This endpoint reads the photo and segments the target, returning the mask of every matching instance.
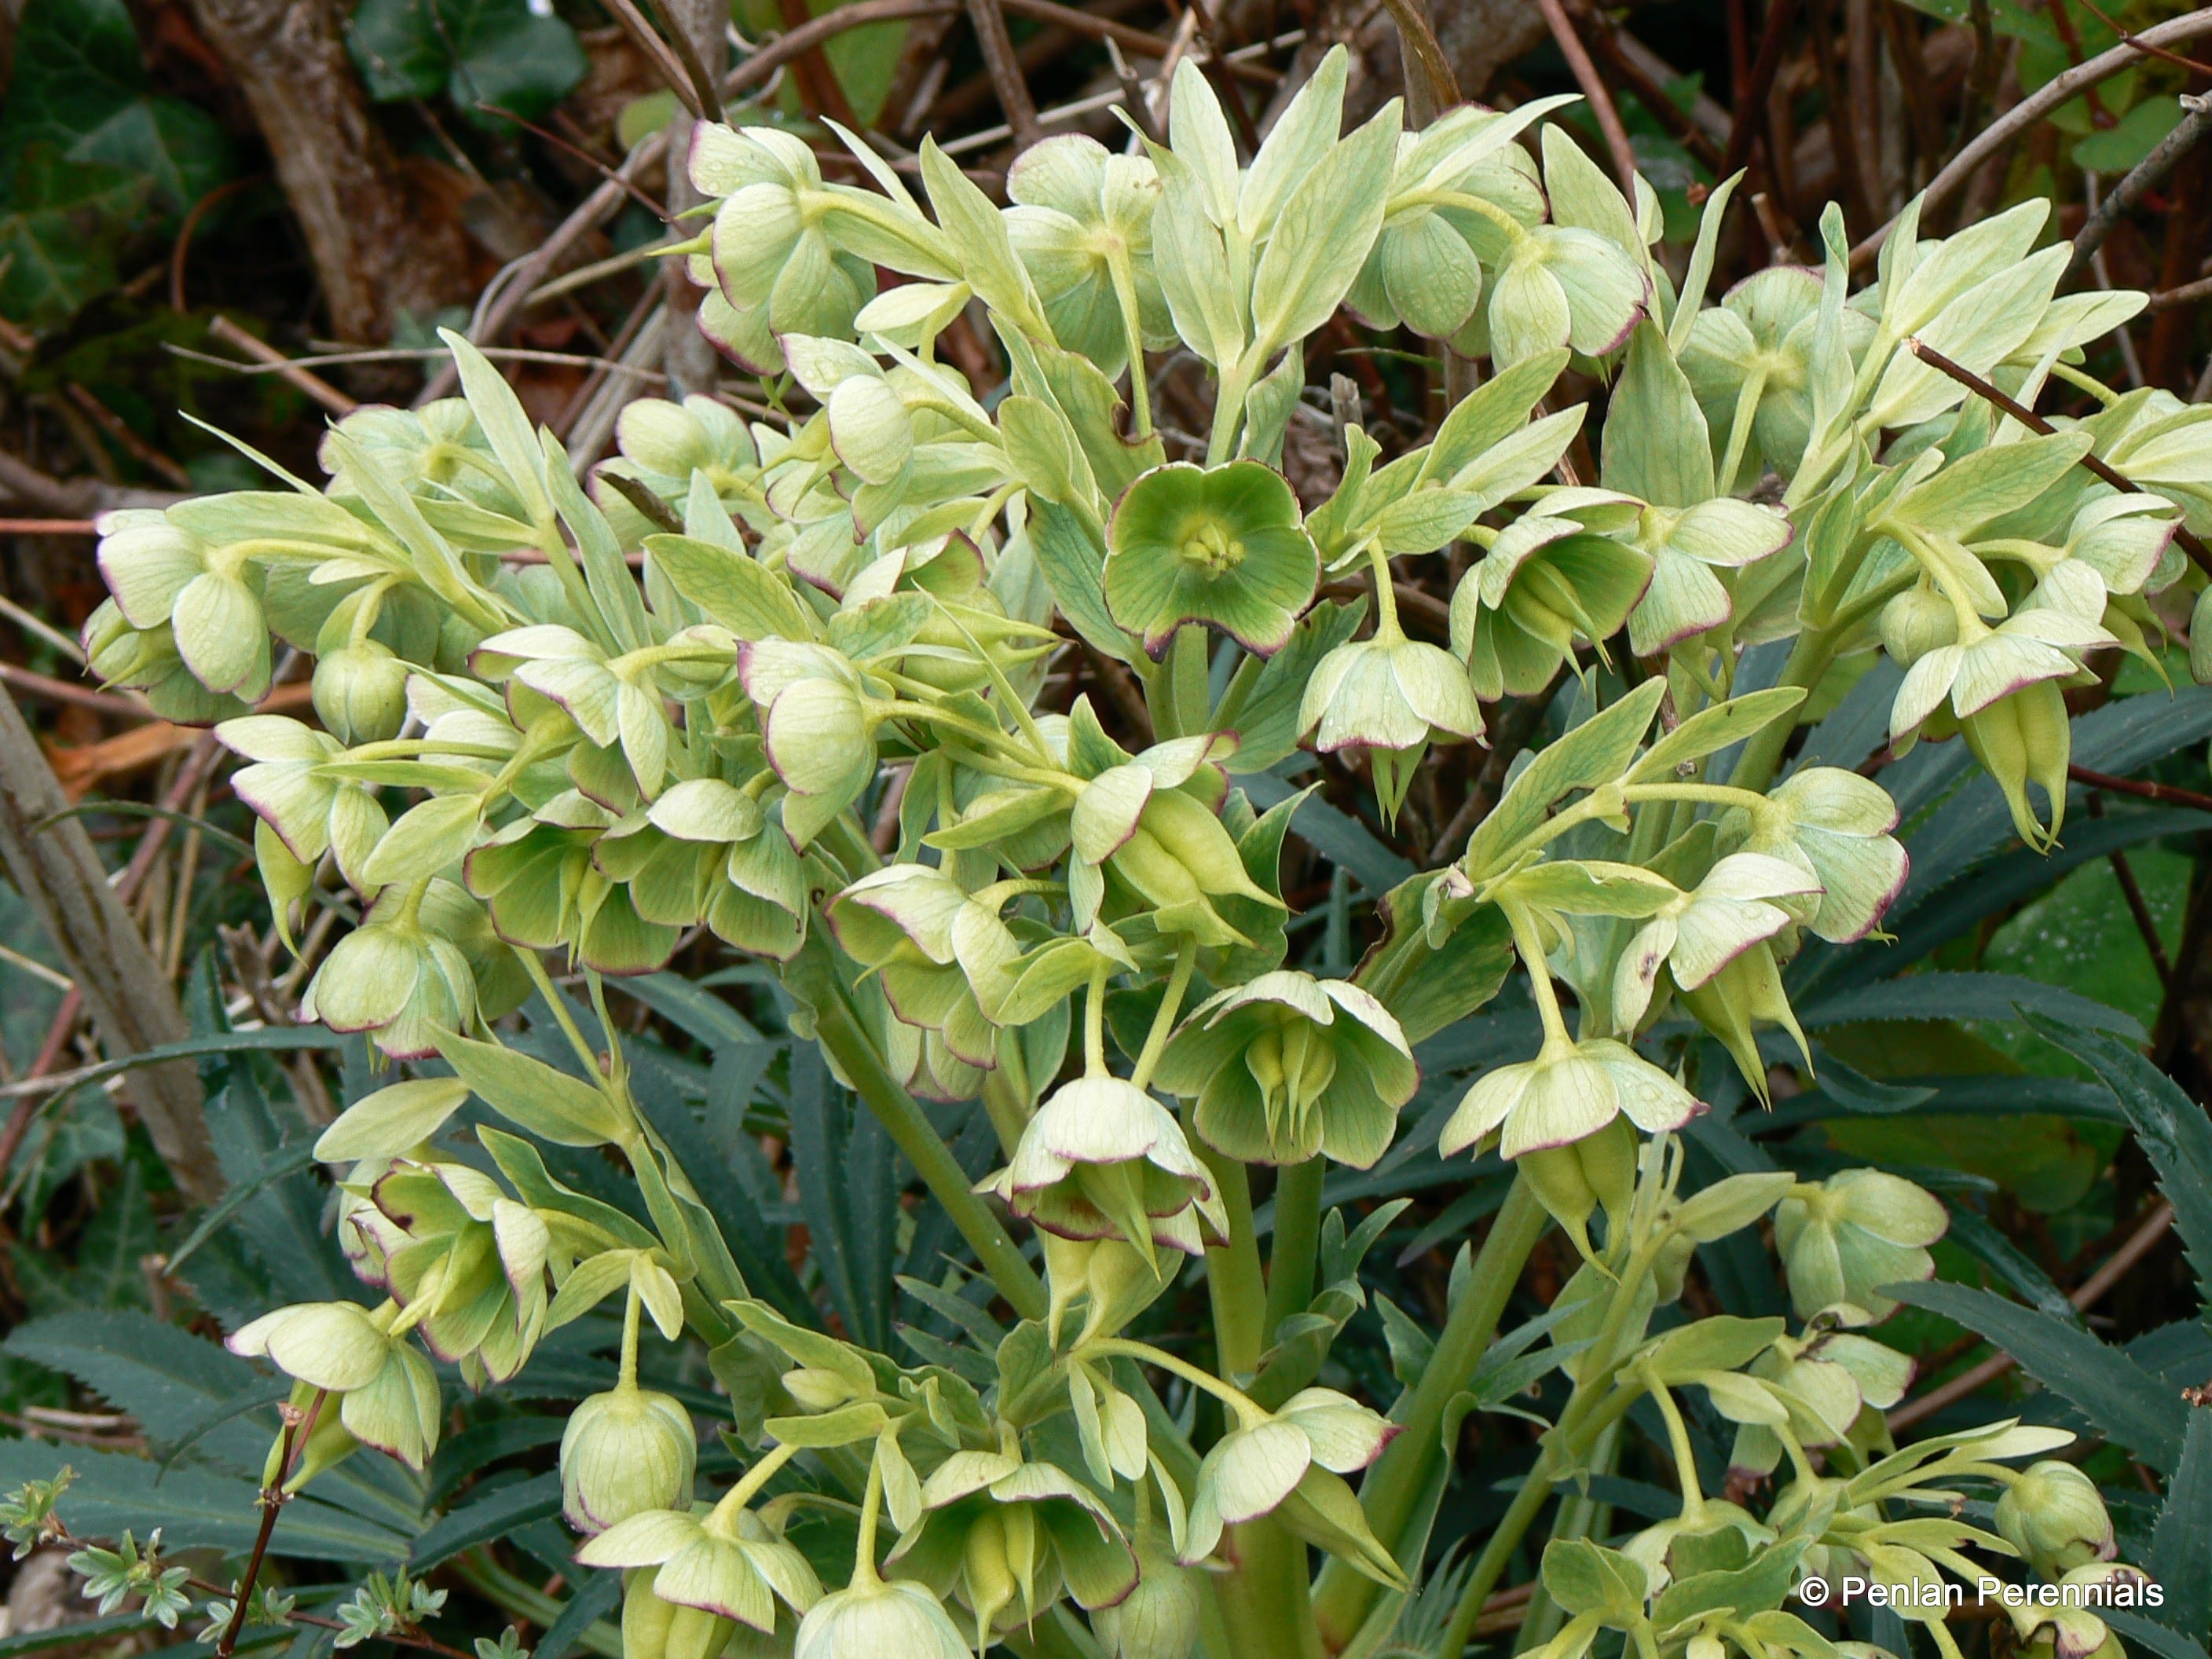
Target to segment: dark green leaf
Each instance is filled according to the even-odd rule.
[[[623,1574],[618,1571],[597,1571],[579,1568],[574,1573],[590,1575],[533,1649],[533,1659],[563,1659],[581,1637],[597,1620],[614,1612],[621,1599]]]
[[[2130,1016],[2079,994],[2014,975],[1978,972],[1948,972],[1916,975],[1838,992],[1797,1009],[1800,1021],[1807,1029],[1863,1022],[1948,1020],[1987,1020],[2014,1024],[2035,1012],[2087,1030],[2115,1033],[2140,1042],[2144,1035],[2139,1024]]]
[[[2094,1069],[2126,1114],[2138,1140],[2159,1172],[2162,1191],[2174,1206],[2176,1224],[2202,1285],[2212,1293],[2212,1119],[2169,1079],[2136,1050],[2109,1037],[2069,1029],[2059,1021],[2030,1015],[2027,1021],[2037,1032]]]
[[[1954,1320],[2010,1354],[2027,1374],[2070,1402],[2097,1428],[2156,1470],[2171,1474],[2179,1463],[2188,1407],[2125,1352],[2059,1319],[1980,1290],[1942,1282],[1885,1286],[1883,1293]]]
[[[562,1504],[561,1477],[556,1470],[502,1486],[441,1517],[416,1539],[409,1564],[413,1571],[421,1572],[472,1547],[503,1536],[526,1522],[545,1518],[558,1513]]]
[[[2167,1594],[2162,1622],[2202,1639],[2212,1628],[2212,1410],[2200,1408],[2191,1411],[2180,1465],[2173,1477],[2154,1529],[2148,1572]]]

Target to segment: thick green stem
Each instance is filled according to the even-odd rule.
[[[1435,1460],[1443,1455],[1440,1437],[1443,1413],[1449,1400],[1463,1389],[1492,1338],[1531,1250],[1550,1225],[1550,1218],[1525,1180],[1516,1177],[1474,1263],[1469,1284],[1453,1309],[1418,1382],[1395,1406],[1390,1416],[1404,1428],[1366,1474],[1360,1492],[1370,1528],[1386,1550],[1397,1550]],[[1321,1575],[1315,1597],[1315,1620],[1328,1651],[1340,1651],[1363,1622],[1378,1588],[1372,1581],[1333,1559]]]
[[[1301,1164],[1284,1167],[1276,1182],[1273,1239],[1269,1255],[1267,1301],[1263,1340],[1271,1342],[1284,1319],[1304,1311],[1312,1299],[1325,1164],[1317,1156]]]
[[[1237,1654],[1283,1656],[1285,1659],[1320,1659],[1321,1650],[1309,1607],[1309,1577],[1305,1547],[1270,1516],[1229,1528],[1223,1553],[1238,1565],[1213,1581],[1214,1593]],[[1228,1241],[1207,1252],[1209,1287],[1216,1334],[1218,1370],[1224,1380],[1255,1374],[1266,1340],[1267,1291],[1261,1275],[1244,1166],[1214,1152],[1201,1141],[1197,1144],[1221,1194],[1230,1224]]]
[[[888,1071],[848,1006],[817,927],[787,971],[788,981],[813,1007],[820,1043],[836,1062],[973,1249],[1000,1292],[1023,1318],[1043,1319],[1049,1304],[1046,1287],[999,1220],[972,1189],[968,1177],[914,1098]]]
[[[1240,1376],[1248,1380],[1256,1372],[1265,1343],[1264,1321],[1267,1298],[1254,1231],[1249,1184],[1244,1166],[1208,1147],[1193,1133],[1192,1139],[1212,1176],[1230,1223],[1227,1242],[1207,1249],[1208,1285],[1214,1323],[1219,1376],[1232,1382]]]

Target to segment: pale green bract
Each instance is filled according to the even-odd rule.
[[[386,1300],[280,1309],[231,1338],[291,1376],[304,1435],[294,1489],[367,1443],[421,1468],[442,1427],[433,1353],[483,1387],[617,1290],[628,1310],[618,1386],[585,1402],[562,1444],[563,1501],[586,1565],[624,1571],[629,1658],[951,1655],[1007,1637],[1144,1659],[1182,1659],[1216,1621],[1249,1652],[1379,1646],[1422,1559],[1417,1493],[1478,1386],[1418,1432],[1316,1380],[1381,1227],[1318,1214],[1326,1169],[1387,1170],[1420,1082],[1414,1047],[1495,995],[1517,956],[1541,1041],[1479,1075],[1436,1123],[1446,1154],[1498,1149],[1523,1176],[1492,1233],[1509,1282],[1549,1212],[1585,1257],[1532,1358],[1573,1384],[1530,1488],[1587,1474],[1600,1431],[1647,1397],[1676,1438],[1684,1509],[1618,1550],[1561,1539],[1543,1559],[1559,1659],[1617,1632],[1649,1659],[1836,1652],[1781,1605],[1798,1574],[1857,1570],[1901,1584],[2020,1550],[2048,1576],[2106,1571],[2112,1533],[2091,1487],[2032,1457],[2069,1437],[2001,1424],[1896,1453],[1881,1413],[1903,1392],[1904,1361],[1863,1334],[1931,1264],[1944,1206],[1893,1176],[1744,1176],[1681,1196],[1682,1129],[1703,1107],[1651,1034],[1703,1027],[1763,1096],[1774,1054],[1808,1051],[1779,971],[1804,942],[1869,937],[1907,874],[1889,796],[1855,773],[1779,763],[1802,706],[1835,666],[1895,660],[1894,744],[1964,735],[2033,847],[2057,836],[2069,757],[2063,693],[2111,646],[2154,657],[2148,596],[2181,579],[2175,525],[2212,532],[2212,419],[2149,392],[2039,438],[1911,354],[1917,337],[2024,402],[2142,296],[2056,298],[2039,203],[1936,241],[1910,210],[1855,295],[1832,209],[1825,270],[1770,270],[1711,303],[1703,291],[1728,188],[1710,202],[1688,294],[1655,260],[1656,197],[1626,200],[1537,103],[1404,132],[1395,102],[1346,135],[1340,48],[1282,113],[1249,167],[1196,64],[1179,65],[1166,143],[1127,155],[1054,137],[1015,163],[1003,211],[926,143],[921,201],[842,131],[873,186],[826,182],[814,151],[781,130],[699,126],[689,166],[714,216],[687,257],[713,289],[701,326],[801,412],[747,423],[713,398],[633,403],[586,484],[479,352],[450,334],[465,398],[343,418],[323,446],[329,480],[109,516],[99,557],[112,593],[84,632],[94,670],[178,720],[220,722],[286,940],[327,884],[353,889],[360,921],[321,961],[302,1014],[442,1071],[368,1096],[326,1133],[346,1253]],[[702,930],[775,977],[831,1073],[879,1117],[1018,1322],[975,1378],[801,1328],[754,1297],[669,1145],[637,1106],[602,979],[656,970]],[[1383,818],[1396,817],[1429,753],[1480,739],[1486,701],[1539,696],[1580,675],[1566,729],[1492,781],[1495,805],[1382,902],[1385,927],[1353,972],[1291,969],[1280,851],[1303,802],[1279,781],[1363,765]],[[1492,362],[1430,443],[1393,456],[1352,423],[1334,493],[1303,502],[1279,468],[1310,336],[1343,307]],[[1771,1212],[1797,1322],[1701,1319],[1649,1336],[1692,1254]],[[707,1507],[684,1409],[635,1380],[642,1316],[712,1351],[750,1467]],[[1739,1465],[1790,1476],[1763,1516],[1700,1494],[1674,1396],[1692,1389],[1736,1428]],[[1122,1335],[1191,1255],[1205,1257],[1224,1334],[1212,1370]],[[1219,397],[1202,447],[1155,428],[1141,353],[1170,347],[1212,364]],[[774,1479],[795,1461],[854,1531],[848,1582],[828,1589],[785,1532],[806,1492]],[[650,1224],[556,1181],[538,1146],[619,1151]],[[997,1166],[972,1188],[915,1097],[984,1104]],[[1274,1237],[1303,1237],[1306,1286],[1261,1283],[1248,1166],[1275,1164]],[[938,336],[979,301],[1009,371],[995,398],[938,356]],[[537,988],[567,1027],[574,1066],[506,1046],[494,1024]],[[1589,411],[1547,406],[1569,368],[1612,382],[1594,481],[1569,459]],[[1998,1486],[1997,1528],[1887,1516],[1962,1478]],[[279,656],[310,652],[320,729],[254,712]],[[1448,628],[1401,608],[1395,560],[1460,561]],[[1050,689],[1078,646],[1130,694],[1109,710]],[[552,983],[548,962],[583,975],[602,1028],[588,1039]],[[1778,641],[1789,660],[1771,690],[1739,686],[1747,647]],[[471,1096],[486,1109],[465,1158],[438,1144]],[[2085,1613],[2041,1636],[2085,1653],[2106,1632]],[[2148,492],[2123,496],[2079,465],[2092,450]],[[1178,1418],[1151,1394],[1159,1376],[1208,1413]],[[1001,1219],[1042,1237],[1042,1282]]]

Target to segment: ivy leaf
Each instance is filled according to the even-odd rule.
[[[15,52],[16,71],[0,122],[0,155],[20,166],[32,147],[51,145],[70,162],[105,164],[143,179],[165,210],[179,213],[231,173],[229,140],[210,114],[177,99],[149,94],[135,27],[122,0],[34,0],[25,10]]]
[[[364,0],[349,25],[349,45],[374,100],[394,101],[433,98],[442,90],[458,110],[483,125],[491,122],[477,105],[490,103],[530,119],[550,109],[580,82],[589,65],[571,27],[556,17],[536,15],[525,0]]]

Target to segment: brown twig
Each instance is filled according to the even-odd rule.
[[[712,119],[720,118],[719,100],[713,96],[712,81],[695,82],[676,52],[632,0],[603,0],[605,8],[638,51],[653,64],[659,76],[696,119]]]
[[[340,417],[351,413],[359,406],[356,400],[326,380],[285,358],[280,351],[254,336],[224,315],[218,314],[209,325],[209,336],[241,352],[277,373],[280,377]]]
[[[82,1009],[82,994],[74,985],[64,995],[25,1080],[44,1078],[58,1063],[71,1030],[75,1028]],[[0,1172],[9,1169],[33,1119],[41,1097],[28,1091],[19,1098],[0,1133]]]
[[[2204,811],[2212,811],[2212,796],[2172,785],[2113,775],[2070,763],[2068,769],[2069,781],[2095,788]]]
[[[97,533],[95,520],[89,519],[33,518],[0,518],[0,534],[44,535],[93,535]]]
[[[1986,380],[1912,336],[1903,343],[1913,355],[1982,398],[2031,431],[2045,436],[2055,431],[2051,423]],[[2091,452],[2081,456],[2080,464],[2097,477],[2124,493],[2148,493]],[[2173,537],[2200,568],[2212,574],[2212,550],[2185,526],[2177,525]]]
[[[2148,902],[2125,853],[2116,848],[2106,857],[2162,988],[2171,988],[2173,969]],[[2094,819],[2106,817],[2100,792],[2091,790],[2086,796],[2087,809]]]
[[[769,80],[779,69],[848,29],[875,22],[959,12],[962,0],[857,0],[787,30],[735,65],[721,80],[725,100]]]
[[[2098,204],[2074,240],[2072,254],[2058,283],[2062,288],[2089,269],[2095,256],[2118,222],[2167,176],[2186,153],[2212,131],[2212,99],[2184,100],[2185,116]]]
[[[1621,28],[1603,13],[1580,15],[1579,21],[1590,27],[1589,45],[1604,59],[1607,70],[1634,95],[1641,106],[1698,161],[1717,170],[1722,160],[1721,149],[1690,114],[1680,107],[1638,58],[1624,48]]]
[[[0,662],[0,682],[18,691],[53,702],[65,703],[113,717],[142,722],[153,717],[149,708],[128,698],[52,678],[9,663]]]
[[[2145,314],[2154,314],[2179,307],[2212,298],[2212,276],[2208,276],[2168,289],[2150,295],[2145,308]]]
[[[1002,112],[1018,147],[1024,149],[1035,144],[1043,134],[998,0],[965,0],[965,9]]]
[[[256,174],[232,179],[204,193],[191,207],[180,226],[169,262],[171,308],[180,313],[188,311],[185,278],[189,250],[201,220],[214,206],[246,188],[265,181],[266,175]]]
[[[2198,74],[2212,76],[2212,65],[2183,56],[2143,40],[2142,37],[2131,33],[2124,26],[2102,9],[2092,0],[2080,0],[2084,8],[2118,35],[2123,43],[2137,46],[2147,53]]]
[[[216,1659],[231,1659],[246,1622],[251,1595],[283,1505],[289,1499],[283,1484],[289,1473],[295,1438],[308,1414],[287,1402],[280,1407],[283,1425],[276,1464],[276,1480],[259,1494],[264,1513],[243,1577],[238,1583],[231,1619],[216,1648]],[[319,1409],[325,1396],[319,1396],[316,1404]]]
[[[1608,148],[1623,191],[1633,204],[1637,167],[1632,146],[1614,102],[1565,9],[1561,0],[1538,0],[1544,20],[1583,93],[1589,100]]]
[[[64,385],[65,395],[101,432],[137,461],[182,491],[194,489],[191,477],[180,464],[149,444],[86,387],[74,380]]]
[[[1718,173],[1723,179],[1737,171],[1748,158],[1770,90],[1778,74],[1796,7],[1796,0],[1771,0],[1766,15],[1759,50],[1751,69],[1749,84],[1740,89],[1735,101],[1730,136]]]
[[[2127,39],[2106,52],[2053,78],[2009,109],[1960,149],[1921,193],[1923,212],[1938,205],[2016,135],[2092,87],[2167,45],[2212,33],[2212,6],[2206,5]],[[1892,218],[1851,250],[1850,264],[1856,269],[1875,258],[1897,222]]]
[[[1972,1395],[2019,1364],[2012,1355],[2000,1352],[1963,1374],[1897,1407],[1887,1415],[1887,1426],[1893,1434]],[[2094,1274],[2068,1297],[2077,1310],[2086,1310],[2098,1301],[2149,1249],[2173,1223],[2172,1205],[2161,1200],[2135,1232]]]
[[[1410,126],[1425,128],[1448,109],[1462,101],[1462,94],[1449,58],[1438,41],[1421,0],[1383,0],[1399,33]]]

